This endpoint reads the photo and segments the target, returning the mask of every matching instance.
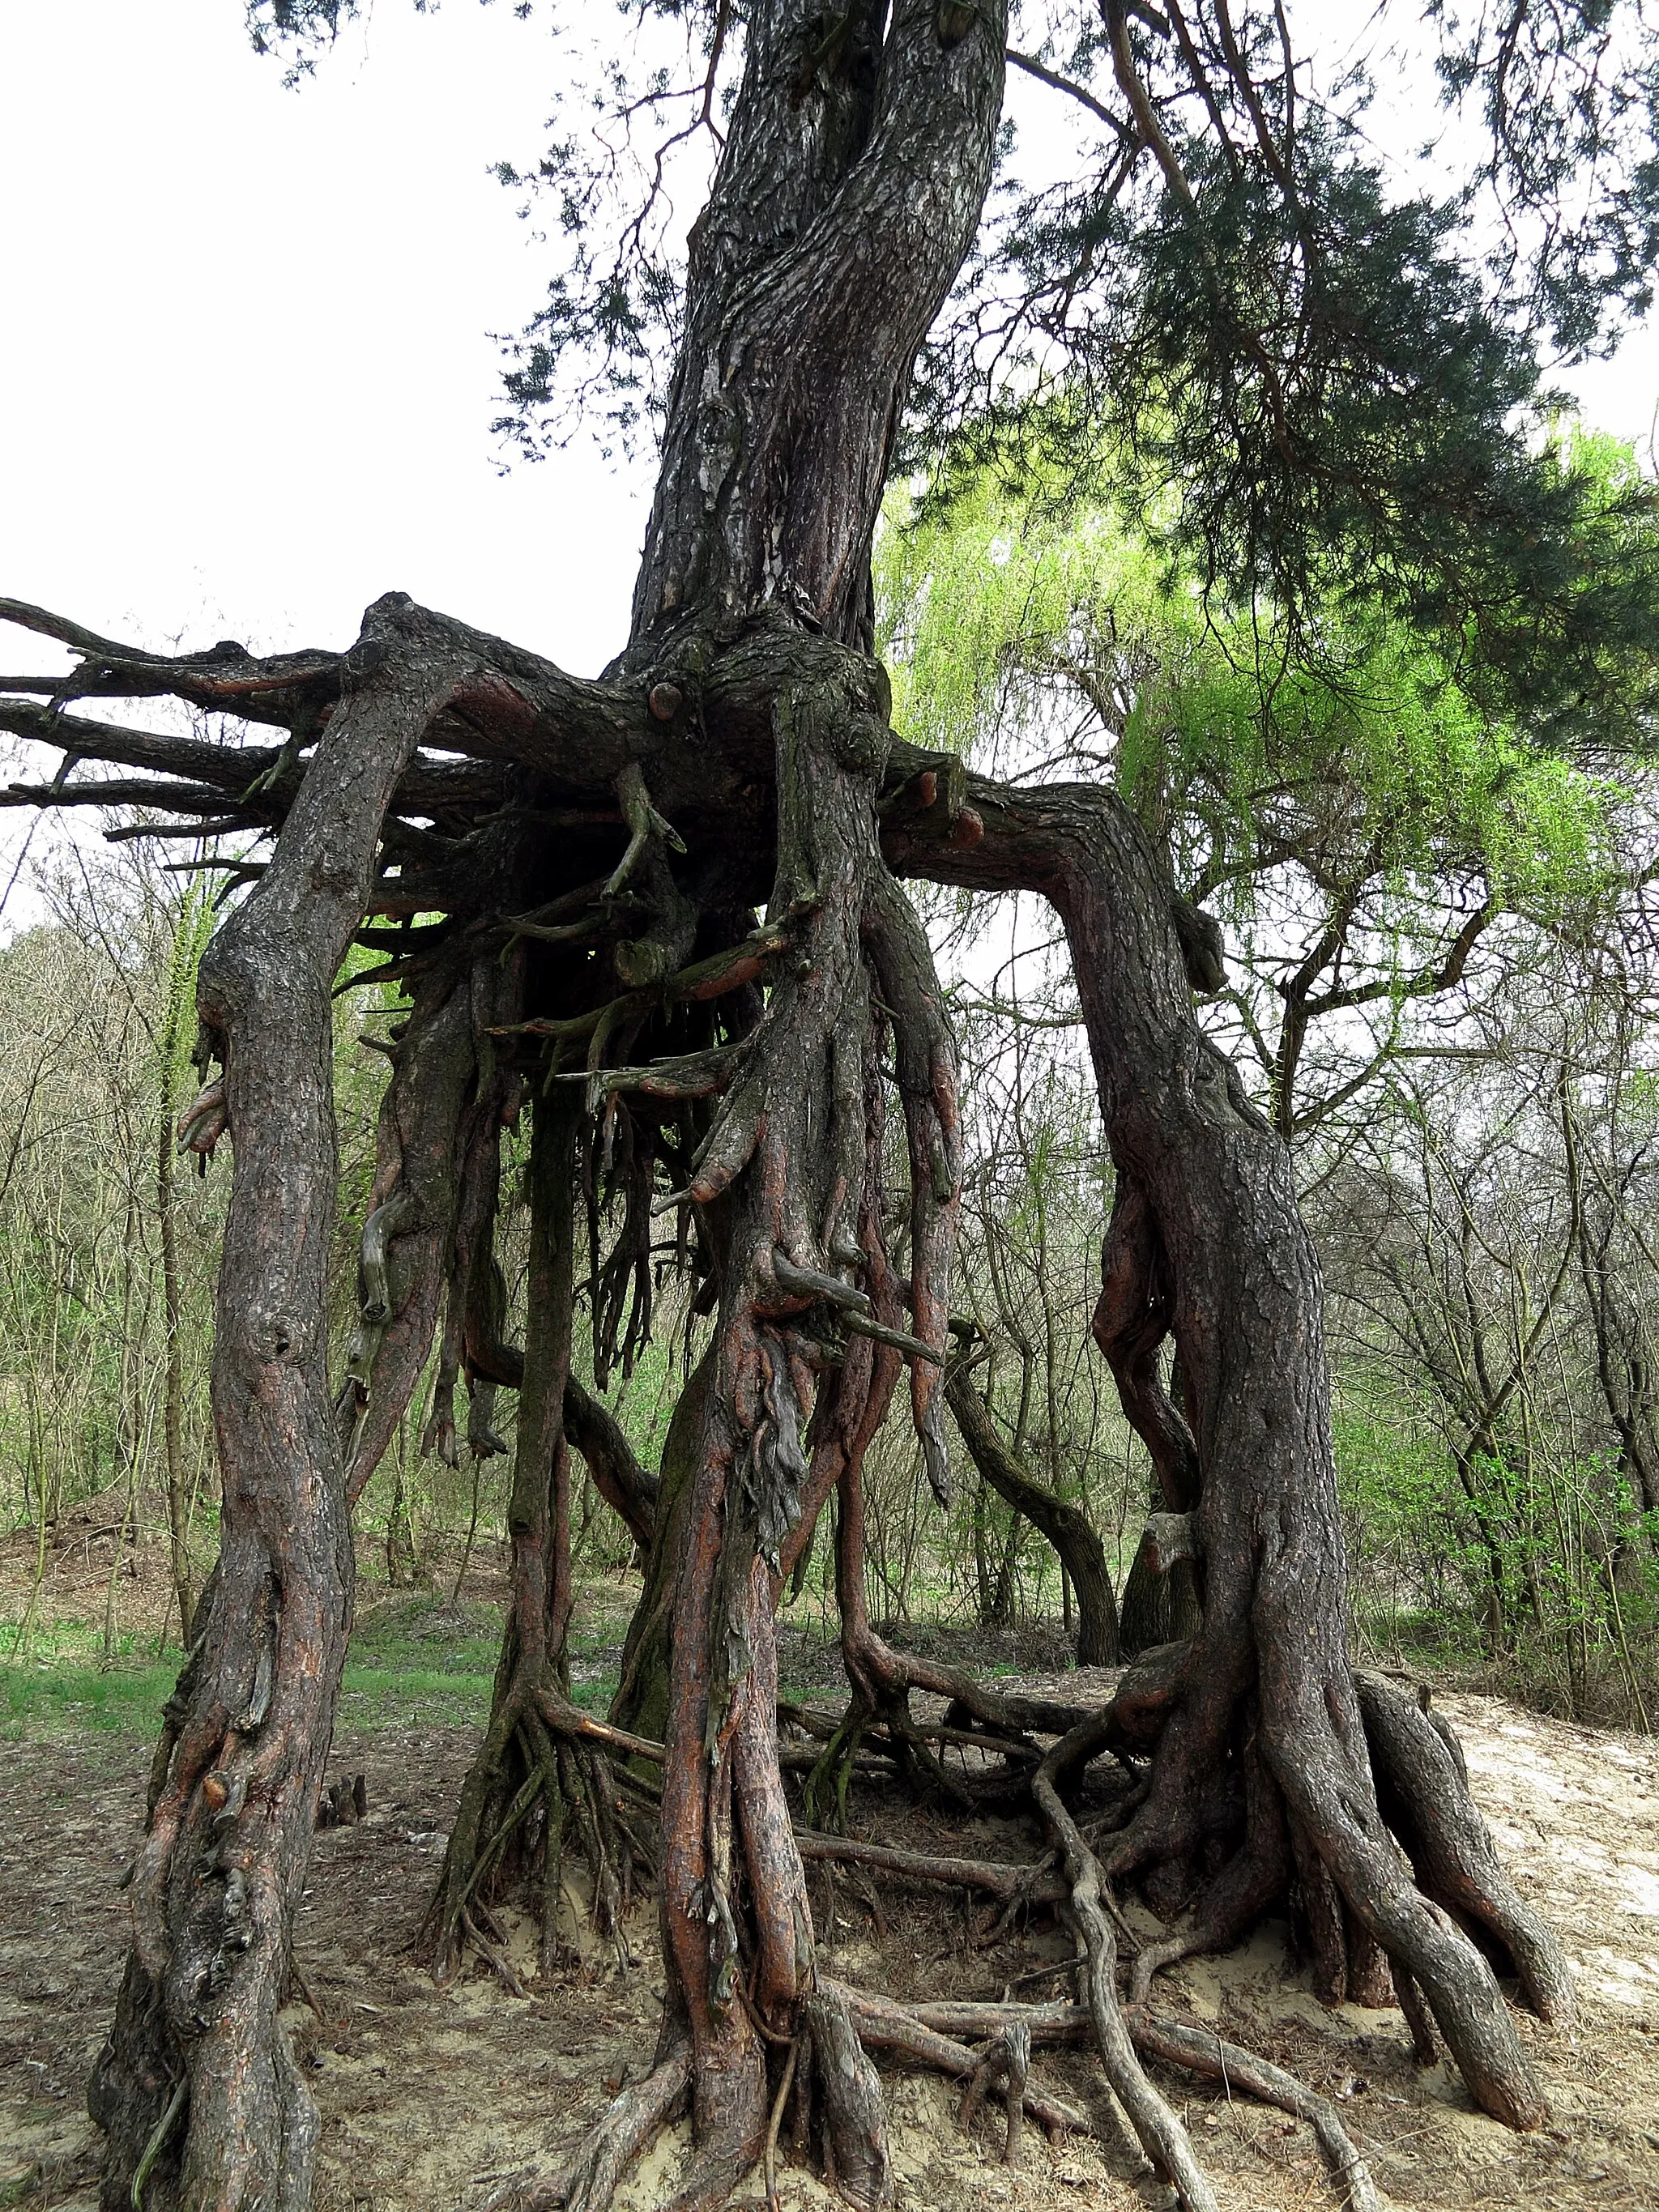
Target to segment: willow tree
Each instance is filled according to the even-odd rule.
[[[860,2044],[960,2050],[815,1971],[811,1915],[778,1756],[776,1593],[833,1492],[842,1634],[853,1706],[842,1747],[878,1735],[924,1776],[910,1693],[941,1691],[1047,1820],[1088,1955],[1086,1985],[1107,2073],[1158,2167],[1193,2208],[1212,2194],[1131,2045],[1218,2062],[1148,2008],[1160,1960],[1229,1940],[1296,1881],[1314,1929],[1320,1987],[1376,1997],[1389,1976],[1489,2112],[1522,2128],[1544,2104],[1493,1973],[1559,2018],[1571,2002],[1559,1952],[1501,1875],[1454,1743],[1431,1717],[1352,1674],[1314,1258],[1280,1142],[1194,1018],[1215,943],[1132,813],[1091,784],[1013,787],[896,742],[872,655],[871,547],[883,487],[916,438],[994,444],[1032,404],[1081,471],[1113,416],[1126,495],[1157,495],[1205,551],[1211,589],[1302,605],[1360,573],[1417,619],[1464,639],[1494,687],[1590,697],[1619,649],[1627,594],[1611,565],[1594,621],[1571,589],[1587,546],[1571,481],[1539,471],[1525,435],[1534,337],[1585,343],[1643,293],[1659,171],[1642,166],[1641,57],[1620,58],[1604,8],[1526,8],[1492,33],[1430,9],[1449,98],[1486,100],[1494,181],[1530,257],[1506,271],[1513,315],[1462,246],[1467,209],[1390,198],[1360,140],[1300,95],[1288,20],[1279,9],[1056,6],[1019,64],[1088,119],[1075,178],[1023,201],[990,191],[1005,102],[1006,0],[660,0],[690,28],[693,127],[720,132],[706,200],[680,269],[630,220],[614,259],[593,243],[601,207],[568,146],[547,167],[571,250],[511,375],[516,414],[573,391],[627,410],[655,347],[671,346],[658,479],[628,644],[597,682],[389,593],[346,651],[161,656],[9,601],[9,619],[70,648],[69,678],[13,680],[7,726],[137,775],[36,794],[140,804],[192,833],[252,828],[271,841],[201,966],[199,1061],[186,1140],[235,1155],[219,1293],[213,1401],[223,1473],[222,1553],[154,1764],[132,1946],[92,2103],[109,2134],[105,2203],[303,2205],[312,2187],[319,2119],[276,2017],[352,1606],[349,1503],[389,1435],[439,1333],[434,1437],[453,1436],[456,1380],[518,1390],[513,1598],[495,1710],[464,1795],[428,1935],[441,1960],[514,1851],[556,1869],[565,1837],[586,1841],[602,1909],[617,1911],[637,1829],[613,1754],[661,1769],[661,1921],[669,1998],[658,2065],[622,2096],[562,2188],[583,2204],[690,2087],[699,2154],[687,2202],[717,2200],[763,2145],[769,2071],[809,2039],[809,2069],[842,2187],[868,2202],[890,2192],[878,2083]],[[934,1486],[949,1484],[943,1374],[960,1171],[955,1050],[926,938],[901,880],[1046,896],[1063,925],[1117,1178],[1095,1330],[1186,1547],[1202,1554],[1203,1625],[1189,1646],[1164,1650],[1083,1712],[994,1695],[891,1647],[863,1602],[861,1461],[907,1370],[910,1415]],[[667,1217],[713,1321],[650,1511],[667,1662],[662,1739],[587,1720],[564,1696],[571,1347],[579,1294],[593,1314],[599,1367],[649,1327],[653,1225]],[[335,1193],[330,997],[353,939],[384,951],[408,1018],[391,1052],[374,1205],[362,1232],[362,1321],[332,1377],[323,1265]],[[522,1347],[505,1342],[492,1253],[503,1125],[531,1115],[529,1304]],[[281,732],[270,746],[157,736],[70,709],[77,702],[166,696]],[[1115,1983],[1108,1882],[1139,1878],[1188,1930],[1145,1954],[1124,2008]],[[1072,1811],[1102,1752],[1142,1771],[1100,1858]],[[265,42],[327,33],[349,0],[255,0]],[[883,1185],[890,1091],[902,1115],[908,1217],[896,1246]],[[1232,2052],[1231,2073],[1314,2113],[1328,2148],[1335,2115],[1285,2077]],[[1183,1410],[1160,1382],[1159,1345],[1172,1334],[1184,1375]],[[673,86],[611,86],[638,123]]]
[[[1654,655],[1647,647],[1607,667],[1595,714],[1564,714],[1553,698],[1538,713],[1480,696],[1480,671],[1389,608],[1351,599],[1322,610],[1317,656],[1289,648],[1285,616],[1270,604],[1206,613],[1194,576],[1098,502],[1058,498],[1053,477],[1039,465],[1016,488],[991,469],[957,482],[949,504],[918,517],[895,498],[878,556],[881,643],[893,668],[896,726],[921,744],[950,745],[991,772],[1030,761],[1114,784],[1167,854],[1176,886],[1222,926],[1229,975],[1212,1030],[1232,1034],[1276,1126],[1294,1149],[1343,1111],[1363,1112],[1390,1059],[1409,1008],[1458,989],[1504,917],[1582,934],[1625,872],[1645,864],[1627,827],[1631,771],[1651,759]],[[1580,432],[1556,447],[1613,537],[1620,563],[1659,573],[1659,515],[1629,447]],[[1583,589],[1602,588],[1606,563],[1587,564]]]

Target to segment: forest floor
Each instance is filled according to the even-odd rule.
[[[482,1968],[439,1989],[410,1958],[410,1932],[441,1859],[449,1813],[488,1701],[498,1566],[480,1559],[461,1603],[365,1584],[331,1773],[367,1777],[368,1818],[319,1834],[298,1926],[297,1961],[310,1998],[286,2014],[325,2120],[319,2212],[478,2212],[512,2175],[546,2169],[623,2078],[649,2062],[660,2006],[653,1912],[642,1905],[628,1930],[632,1971],[592,1938],[572,1881],[568,1971],[519,2000]],[[1546,1720],[1492,1698],[1442,1688],[1436,1697],[1464,1739],[1474,1789],[1517,1883],[1559,1929],[1578,1973],[1582,2017],[1570,2034],[1522,2025],[1555,2112],[1550,2131],[1519,2138],[1477,2112],[1447,2065],[1417,2069],[1398,2014],[1319,2006],[1278,1924],[1225,1960],[1187,1963],[1163,1979],[1164,2004],[1267,2055],[1336,2097],[1386,2199],[1400,2208],[1650,2208],[1659,2203],[1659,1742]],[[99,1666],[110,1547],[58,1547],[30,1656],[5,1659],[24,1601],[21,1553],[0,1569],[0,2202],[92,2212],[98,2144],[83,2111],[83,2081],[108,2020],[127,1934],[119,1878],[137,1845],[151,1736],[176,1661],[155,1656],[165,1604],[145,1562],[119,1592],[117,1664]],[[1039,2053],[1036,2069],[1094,2117],[1100,2136],[1051,2145],[1029,2124],[1018,2170],[1000,2164],[1000,2111],[959,2130],[957,2087],[927,2074],[885,2073],[902,2212],[1128,2212],[1168,2202],[1113,2115],[1097,2063],[1082,2052]],[[955,1893],[829,1878],[811,1872],[823,1956],[836,1975],[899,1997],[997,1997],[1022,1976],[1027,1998],[1065,1995],[1067,1946],[1050,1923],[985,1947]],[[1164,2085],[1187,2116],[1227,2212],[1284,2212],[1334,2201],[1309,2131],[1280,2116],[1171,2075]],[[1013,1860],[1040,1854],[1036,1826],[918,1809],[866,1788],[854,1791],[852,1826],[861,1835]],[[589,1636],[575,1662],[578,1694],[601,1706],[611,1692],[633,1579],[614,1576],[586,1592]],[[976,1662],[1080,1700],[1108,1694],[1110,1674],[1054,1670],[1042,1645],[974,1639]],[[651,2153],[617,2200],[623,2212],[647,2212],[668,2196],[687,2139],[682,2127]],[[833,1654],[815,1636],[789,1632],[783,1672],[794,1693],[835,1704]],[[827,2212],[840,2202],[799,2167],[779,2177],[787,2212]],[[532,1973],[528,1927],[507,1916],[526,1977]],[[737,2201],[762,2202],[758,2176]]]

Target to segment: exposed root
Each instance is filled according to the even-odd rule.
[[[809,1830],[796,1830],[796,1844],[803,1859],[843,1862],[870,1866],[910,1879],[981,1892],[1013,1905],[1048,1905],[1070,1896],[1069,1887],[1054,1871],[1053,1856],[1037,1863],[1018,1864],[917,1853],[850,1838],[826,1836]]]
[[[1381,2202],[1367,2170],[1332,2102],[1273,2064],[1205,2030],[1190,2027],[1140,2008],[1127,2010],[1125,2021],[1136,2048],[1143,2053],[1221,2082],[1230,2095],[1237,2088],[1309,2123],[1351,2212],[1381,2212]]]
[[[1061,1854],[1072,1890],[1071,1911],[1086,1954],[1088,2002],[1107,2077],[1156,2171],[1176,2192],[1187,2212],[1216,2212],[1216,2201],[1180,2120],[1140,2068],[1120,2009],[1115,1985],[1116,1949],[1111,1923],[1103,1906],[1100,1866],[1060,1798],[1055,1781],[1076,1757],[1073,1737],[1061,1740],[1038,1770],[1033,1791]],[[1081,1743],[1093,1741],[1093,1728],[1078,1733]]]
[[[1380,2198],[1334,2104],[1285,2070],[1213,2033],[1142,2007],[1125,2007],[1124,2023],[1137,2050],[1147,2057],[1219,2082],[1229,2095],[1237,2090],[1310,2124],[1352,2212],[1380,2212]],[[1093,2039],[1096,2031],[1092,2007],[1067,2003],[1032,2006],[945,2002],[910,2007],[910,2018],[921,2027],[976,2040],[995,2037],[1001,2050],[1014,2030],[1021,2031],[1031,2046],[1071,2046]],[[980,2065],[992,2080],[1002,2062],[995,2048]],[[1024,2108],[1036,2109],[1028,2095]]]
[[[820,1986],[838,1990],[846,1999],[860,2040],[867,2048],[887,2051],[954,2079],[970,2082],[981,2059],[965,2042],[929,2022],[933,2013],[946,2008],[958,2014],[963,2009],[902,2006],[887,1998],[820,1977]],[[1087,2135],[1096,2132],[1086,2113],[1032,2083],[1028,2077],[1021,2097],[1024,2110],[1054,2138],[1068,2132]],[[1000,2033],[1000,2026],[976,2031],[984,2033]]]
[[[1392,1968],[1391,1978],[1397,2002],[1412,2034],[1413,2057],[1419,2065],[1428,2066],[1437,2063],[1437,2051],[1430,2014],[1413,1978],[1406,1970],[1396,1966]]]
[[[1030,2031],[1025,2021],[1015,2020],[1005,2028],[1000,2039],[978,2066],[959,2107],[958,2125],[967,2130],[986,2092],[995,2084],[1002,2087],[1006,2108],[1004,2163],[1011,2167],[1018,2164],[1021,2138],[1021,2127],[1030,2052]]]
[[[1011,2111],[1027,2112],[1051,2131],[1086,2126],[1085,2118],[1022,2079],[1032,2045],[1093,2039],[1144,2148],[1189,2208],[1214,2203],[1188,2136],[1139,2066],[1148,2057],[1222,2082],[1308,2123],[1345,2201],[1358,2212],[1373,2212],[1380,2200],[1334,2104],[1267,2060],[1150,2008],[1145,1996],[1154,1973],[1179,1957],[1226,1947],[1290,1878],[1293,1829],[1265,1817],[1268,1777],[1249,1738],[1243,1750],[1255,1844],[1240,1849],[1202,1894],[1191,1926],[1140,1950],[1126,2003],[1116,1997],[1115,1906],[1081,1829],[1060,1797],[1064,1780],[1127,1733],[1122,1714],[1110,1706],[1090,1716],[1049,1749],[1033,1778],[1023,1759],[1038,1748],[1024,1732],[987,1738],[980,1727],[918,1729],[936,1741],[960,1738],[1018,1759],[1063,1860],[1012,1864],[919,1852],[845,1837],[797,1832],[801,1857],[979,1892],[1012,1909],[1054,1903],[1069,1909],[1083,1953],[1089,2003],[1000,2007],[946,2002],[902,2007],[820,1976],[811,2006],[830,1998],[838,2020],[823,2029],[834,2043],[842,2006],[853,2043],[939,2069],[965,2084],[964,2116],[1000,2084],[1006,2087]],[[1464,1911],[1472,1894],[1508,1929],[1522,1928],[1458,1770],[1455,1743],[1390,1690],[1365,1685],[1365,1711],[1390,1818],[1401,1820],[1395,1776],[1428,1769],[1446,1802],[1468,1804],[1467,1817],[1443,1830],[1456,1842]],[[827,2114],[830,2078],[848,2091],[854,2115],[826,2145],[826,2163],[857,2202],[882,2203],[882,2161],[875,2154],[879,2097],[844,2051],[820,2087]],[[1369,1962],[1379,1956],[1305,1837],[1295,1856],[1305,1900],[1329,1893],[1334,1925],[1322,1949],[1349,1993],[1377,2001]],[[788,2057],[775,2072],[764,2157],[769,2197],[775,2197],[778,2136],[792,2092],[799,2107],[811,2057],[798,2039],[775,2038]],[[596,1753],[602,1745],[654,1761],[661,1747],[599,1722],[551,1693],[538,1707]],[[1124,1682],[1131,1732],[1145,1741],[1144,1715],[1158,1715],[1182,1654],[1162,1654]],[[1395,1966],[1392,1978],[1420,2061],[1434,2051],[1428,2011],[1409,1972]],[[852,1753],[851,1713],[837,1723],[784,1706],[784,1717]],[[866,1740],[901,1765],[906,1741],[884,1718],[866,1723]],[[1444,1856],[1421,1863],[1419,1877],[1450,1889]],[[699,2166],[696,2179],[707,2203],[730,2180]],[[1443,1941],[1456,1933],[1442,1914]]]
[[[687,2095],[692,2069],[690,2036],[681,2033],[660,2051],[652,2071],[641,2081],[623,2088],[611,2101],[556,2179],[526,2186],[521,2179],[492,2201],[491,2212],[550,2212],[561,2206],[568,2212],[605,2212],[627,2170],[663,2127],[676,2119]]]
[[[843,2194],[863,2212],[879,2212],[893,2202],[893,2175],[878,2076],[868,2058],[854,2023],[848,1992],[833,1982],[822,1980],[802,2009],[813,2044],[816,2085],[823,2106],[826,2159]]]
[[[768,2212],[781,2212],[776,2181],[776,2153],[781,2118],[793,2087],[802,2046],[800,2038],[790,2043],[783,2074],[773,2106],[768,2129],[763,2160],[763,2175]]]

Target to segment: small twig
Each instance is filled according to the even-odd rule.
[[[143,2195],[151,2173],[167,2142],[188,2094],[188,2076],[186,2073],[179,2077],[161,2117],[148,2141],[133,2176],[130,2197],[133,2212],[143,2212]]]
[[[777,2143],[782,2114],[793,2084],[800,2041],[797,2039],[791,2041],[780,2085],[771,2112],[765,2146],[764,2171],[766,2198],[769,2212],[780,2212],[775,2167]]]

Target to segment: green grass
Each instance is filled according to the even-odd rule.
[[[358,1615],[345,1669],[339,1719],[343,1728],[370,1729],[382,1726],[460,1725],[481,1723],[487,1715],[501,1636],[499,1608],[470,1601],[455,1605],[430,1592],[387,1593],[361,1591]]]
[[[108,1670],[73,1657],[43,1656],[38,1652],[28,1660],[0,1659],[0,1740],[15,1742],[33,1736],[51,1736],[82,1731],[141,1739],[155,1733],[162,1705],[176,1678],[178,1659],[119,1657]]]
[[[339,1721],[342,1729],[368,1730],[386,1727],[480,1725],[489,1711],[501,1627],[499,1608],[470,1601],[456,1606],[431,1593],[386,1593],[371,1589],[362,1591],[357,1621],[344,1673]],[[101,1632],[84,1625],[59,1623],[39,1632],[27,1657],[9,1657],[0,1643],[0,1741],[14,1741],[89,1731],[140,1741],[154,1735],[183,1656],[175,1646],[161,1655],[125,1636],[112,1665],[101,1664]],[[613,1644],[572,1636],[574,1700],[591,1711],[604,1711],[617,1686]]]

